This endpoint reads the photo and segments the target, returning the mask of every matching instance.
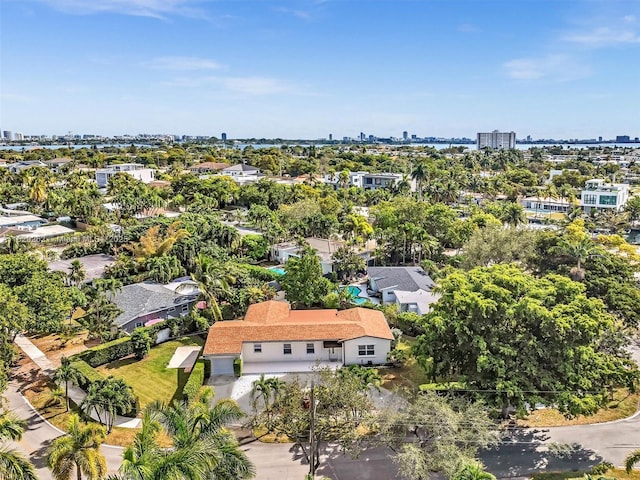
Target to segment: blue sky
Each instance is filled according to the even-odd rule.
[[[387,0],[1,0],[0,128],[30,134],[92,133],[109,135],[144,133],[165,133],[219,136],[224,130],[230,138],[253,137],[312,138],[355,136],[361,131],[380,136],[401,136],[403,129],[419,136],[474,136],[476,131],[515,130],[519,136],[579,138],[627,134],[640,137],[640,0]]]

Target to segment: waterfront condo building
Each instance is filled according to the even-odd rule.
[[[488,133],[477,133],[477,149],[480,150],[487,147],[495,150],[510,149],[514,149],[516,144],[516,136],[515,132],[500,132],[496,130]]]

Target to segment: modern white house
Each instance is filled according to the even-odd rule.
[[[96,182],[99,188],[104,188],[108,186],[109,179],[119,173],[125,173],[142,182],[147,184],[153,181],[155,177],[155,173],[153,169],[146,168],[142,165],[138,164],[115,164],[102,169],[96,169],[95,176]]]
[[[398,303],[402,311],[413,311],[409,309],[410,305],[417,302],[417,298],[407,297],[406,293],[413,293],[421,291],[430,292],[435,284],[428,274],[419,266],[397,266],[393,267],[368,267],[369,285],[369,290],[379,295],[383,305]],[[396,292],[403,292],[399,303]],[[402,299],[408,299],[403,304]]]
[[[244,373],[284,373],[309,371],[318,363],[332,363],[336,365],[377,365],[385,363],[393,338],[391,331],[382,312],[376,310],[357,308],[339,311],[334,309],[310,310],[291,310],[289,304],[274,300],[251,305],[246,314],[244,320],[216,322],[210,329],[202,355],[211,361],[213,375],[232,375],[234,359],[242,359]]]
[[[593,209],[600,210],[610,210],[621,211],[626,204],[629,198],[629,184],[619,184],[607,183],[602,179],[592,179],[586,182],[585,187],[581,192],[580,205],[585,212],[589,212]]]
[[[400,173],[371,173],[364,171],[349,172],[349,179],[347,187],[352,187],[362,188],[366,190],[374,190],[384,188],[389,188],[402,181],[404,175]],[[334,175],[329,174],[325,175],[325,183],[333,185],[336,189],[340,187],[340,173],[336,172]],[[409,177],[408,180],[412,191],[416,190],[416,182]]]
[[[527,214],[531,214],[537,217],[547,217],[554,213],[568,213],[572,208],[572,203],[568,200],[564,198],[557,198],[533,196],[531,197],[526,197],[519,202],[524,208]]]

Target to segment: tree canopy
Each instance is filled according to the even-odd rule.
[[[433,359],[433,375],[437,378],[459,378],[473,394],[501,407],[532,405],[538,402],[557,406],[561,411],[572,415],[593,413],[607,401],[609,389],[618,386],[632,386],[638,377],[637,368],[623,350],[624,339],[620,323],[607,312],[601,300],[585,296],[585,286],[566,277],[554,274],[536,278],[512,264],[476,268],[468,272],[455,271],[442,280],[438,289],[442,296],[425,319],[425,334],[419,337],[415,352],[420,357]]]

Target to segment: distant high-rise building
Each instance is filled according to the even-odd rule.
[[[223,132],[222,134],[221,132],[221,139],[222,141],[226,141],[227,139],[227,133]]]
[[[506,149],[511,149],[515,148],[516,142],[516,133],[512,131],[510,132],[499,132],[497,129],[489,133],[477,133],[477,149],[480,150],[486,147],[497,150]]]
[[[529,144],[532,140],[532,139],[531,135],[527,135],[526,140]]]
[[[417,140],[417,136],[416,134],[412,134],[411,137],[412,140]]]
[[[20,132],[16,132],[13,136],[15,141],[20,141],[24,140],[24,137],[22,133]]]
[[[631,140],[629,135],[619,135],[621,136],[616,136],[616,143],[629,143]]]
[[[371,134],[368,138],[370,142],[374,142],[375,140],[375,136]]]
[[[603,141],[603,137],[601,136],[598,137],[598,142],[602,142]]]
[[[332,141],[333,139],[333,134],[330,133],[329,136],[329,141]]]
[[[407,131],[403,131],[403,140],[406,140],[404,141],[408,140],[408,133]]]
[[[11,131],[3,131],[3,138],[8,141],[14,140],[13,139],[13,132]]]
[[[365,138],[365,133],[361,132],[360,131],[359,139],[360,137],[360,141],[364,141],[366,137]]]

